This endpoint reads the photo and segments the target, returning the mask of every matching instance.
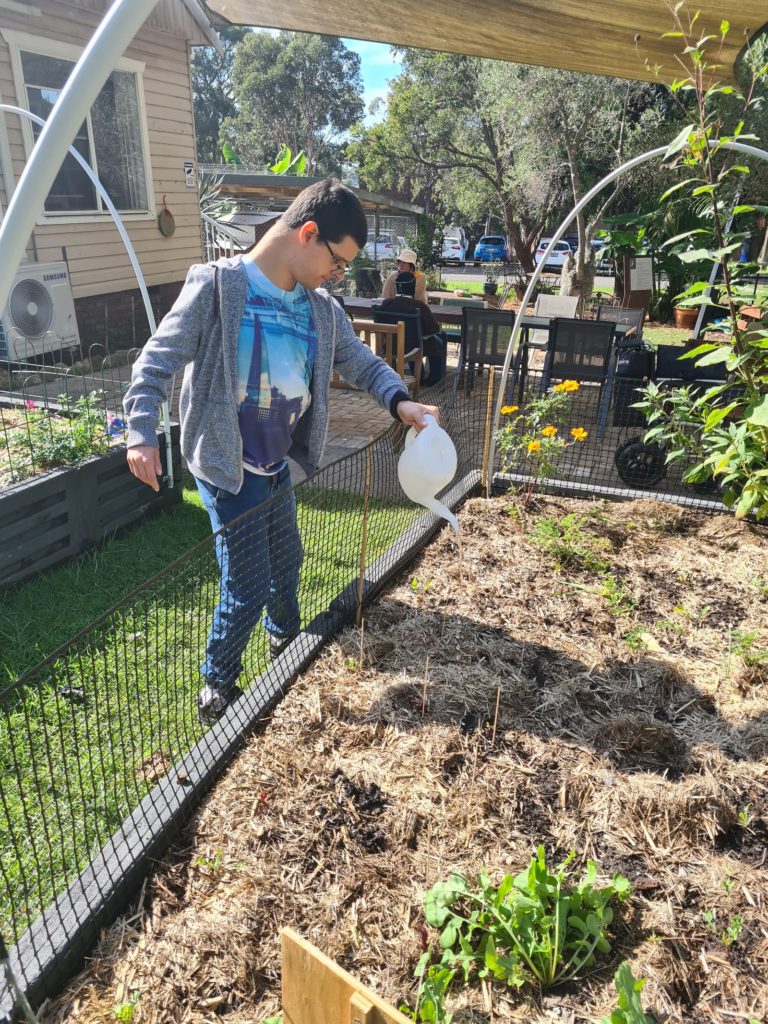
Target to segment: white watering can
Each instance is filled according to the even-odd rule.
[[[427,425],[419,433],[412,427],[406,435],[404,449],[398,461],[398,476],[401,487],[409,499],[426,507],[449,522],[456,533],[461,531],[455,515],[442,503],[435,498],[436,493],[449,484],[455,475],[457,467],[457,454],[450,436],[438,425],[433,416],[425,414]]]

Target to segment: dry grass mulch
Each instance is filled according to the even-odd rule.
[[[612,974],[623,959],[645,979],[644,1006],[659,1022],[764,1021],[768,1014],[768,768],[768,535],[754,527],[644,500],[619,504],[539,498],[525,508],[514,498],[469,501],[461,511],[463,553],[447,529],[421,556],[417,564],[368,611],[363,632],[349,628],[297,682],[260,735],[253,736],[193,821],[186,842],[148,881],[140,906],[106,933],[89,966],[43,1013],[45,1023],[115,1021],[115,1007],[133,998],[133,1022],[259,1022],[279,1009],[279,928],[290,924],[394,1005],[416,996],[411,972],[427,940],[422,913],[423,893],[452,870],[501,874],[524,869],[538,842],[556,859],[575,849],[579,865],[593,857],[603,878],[621,870],[633,883],[635,894],[613,923],[613,954],[579,982],[547,993],[472,986],[454,993],[455,1023],[597,1021],[615,1006]],[[722,934],[740,918],[738,938],[723,942]]]

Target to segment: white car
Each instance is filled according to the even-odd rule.
[[[398,251],[406,246],[405,239],[400,236],[381,232],[378,235],[369,232],[367,241],[363,251],[366,256],[379,262],[394,260]]]
[[[442,260],[445,263],[451,262],[462,263],[466,260],[467,244],[466,239],[463,239],[459,236],[445,236],[443,240]]]
[[[544,269],[557,271],[561,270],[565,262],[567,255],[572,252],[571,246],[566,241],[558,241],[549,256],[547,263]],[[541,238],[535,254],[535,262],[537,266],[543,258],[547,247],[551,241],[551,238]]]

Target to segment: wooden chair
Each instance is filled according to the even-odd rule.
[[[393,367],[413,391],[414,398],[418,395],[423,372],[424,360],[421,324],[421,316],[418,311],[408,312],[374,309],[374,322],[378,325],[402,325],[404,330],[404,348],[396,353],[389,351],[386,356],[380,355],[387,363]],[[409,371],[412,365],[413,372]]]
[[[393,367],[404,382],[409,391],[413,391],[414,397],[418,392],[418,386],[415,376],[407,371],[405,356],[405,324],[401,321],[394,324],[384,324],[362,319],[352,321],[352,327],[358,337],[389,365]],[[351,388],[352,386],[343,381],[334,370],[331,386],[335,388]]]

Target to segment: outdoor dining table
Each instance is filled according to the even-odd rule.
[[[378,298],[344,297],[344,310],[353,317],[371,318],[375,310],[381,307],[383,300]],[[435,305],[429,304],[429,310],[441,324],[461,327],[462,321],[462,309],[459,307]]]
[[[360,317],[371,318],[374,310],[380,308],[383,300],[378,298],[344,297],[344,310],[353,317]],[[462,327],[463,319],[463,312],[461,307],[437,305],[430,305],[429,308],[437,320],[443,324]],[[548,330],[552,318],[525,314],[522,319],[521,344],[529,348],[528,339],[531,330],[540,329]],[[622,340],[627,333],[633,330],[632,325],[616,324],[615,335],[617,341]],[[506,310],[510,315],[510,330],[514,322],[515,310]]]

